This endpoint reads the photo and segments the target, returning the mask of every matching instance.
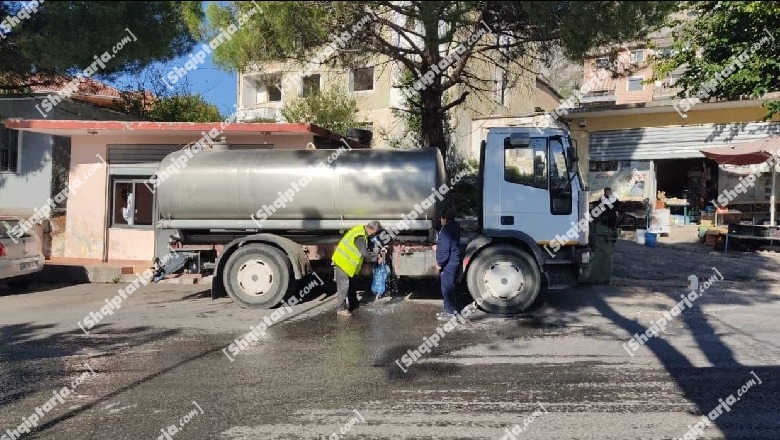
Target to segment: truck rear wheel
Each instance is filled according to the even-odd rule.
[[[539,269],[533,257],[521,249],[506,245],[502,245],[488,248],[479,254],[469,268],[467,275],[467,282],[470,294],[479,305],[485,310],[492,313],[519,313],[529,308],[534,302],[540,293],[541,277]]]
[[[226,263],[223,276],[223,282],[228,294],[235,303],[244,308],[270,308],[280,303],[294,286],[295,283],[291,282],[291,264],[284,253],[271,246],[262,244],[249,244],[241,247],[230,256]]]

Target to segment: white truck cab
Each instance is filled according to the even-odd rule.
[[[467,244],[463,266],[463,271],[471,294],[474,298],[483,300],[482,306],[492,312],[511,313],[527,309],[536,299],[542,288],[555,289],[566,288],[587,277],[589,264],[587,204],[588,197],[579,175],[576,150],[568,133],[563,129],[524,127],[489,128],[487,139],[482,142],[478,183],[480,196],[479,219],[481,235]]]

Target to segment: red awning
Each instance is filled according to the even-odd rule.
[[[780,155],[780,137],[774,136],[761,140],[737,145],[700,150],[701,153],[720,164],[741,165],[750,165],[763,163],[773,155]]]

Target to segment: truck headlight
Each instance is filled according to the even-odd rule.
[[[584,264],[589,264],[590,258],[590,252],[584,252],[582,253],[581,254],[581,263]]]

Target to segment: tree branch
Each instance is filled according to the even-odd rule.
[[[441,107],[440,111],[439,109],[439,114],[443,115],[444,114],[450,109],[465,102],[467,97],[470,93],[467,91],[463,91],[465,92],[462,92],[460,97],[459,97],[453,101]]]

